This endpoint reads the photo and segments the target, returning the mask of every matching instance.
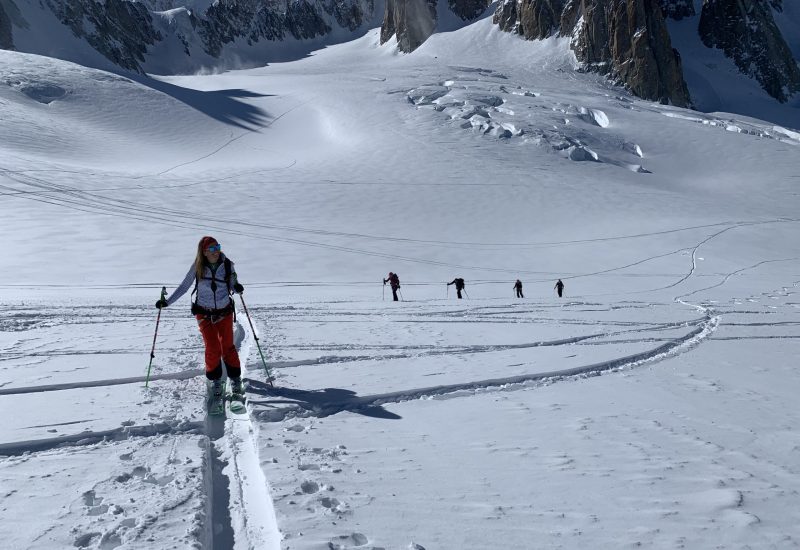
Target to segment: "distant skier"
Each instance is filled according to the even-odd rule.
[[[517,299],[518,298],[524,298],[522,287],[523,286],[520,280],[518,279],[517,279],[513,288],[515,289]]]
[[[448,286],[454,284],[457,292],[457,298],[462,300],[462,291],[465,287],[465,282],[463,278],[455,278],[454,280],[447,284]]]
[[[560,278],[555,285],[555,287],[554,287],[557,291],[559,298],[561,298],[563,294],[564,284],[561,280]]]
[[[198,244],[196,258],[183,281],[167,299],[158,301],[155,306],[159,309],[171,305],[187,292],[194,280],[195,287],[192,293],[197,295],[191,306],[191,311],[196,317],[205,345],[205,373],[208,380],[212,381],[212,397],[217,400],[222,398],[222,386],[221,381],[223,360],[227,370],[227,374],[231,381],[231,391],[235,396],[243,393],[241,378],[240,360],[235,346],[233,333],[234,307],[232,293],[243,293],[244,288],[238,281],[233,262],[221,252],[221,246],[213,237],[204,236]]]
[[[398,301],[398,291],[400,288],[400,283],[398,275],[392,272],[389,272],[388,277],[382,281],[385,286],[387,282],[389,282],[392,290],[393,296],[393,301]]]

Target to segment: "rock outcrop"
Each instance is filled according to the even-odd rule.
[[[679,55],[673,49],[658,0],[508,0],[498,7],[493,20],[504,30],[517,33],[528,39],[541,39],[556,34],[573,37],[572,47],[578,59],[587,69],[607,74],[613,79],[629,88],[635,94],[643,98],[687,107],[691,103],[684,79]]]
[[[224,2],[216,2],[210,6],[206,12],[196,20],[196,25],[205,45],[205,51],[214,57],[219,56],[224,46],[240,38],[245,39],[249,45],[264,40],[283,40],[289,35],[297,39],[308,39],[327,34],[332,30],[325,22],[318,11],[310,4],[303,2],[289,3],[281,5],[274,4],[262,4],[254,0],[239,0]]]
[[[328,0],[313,2],[265,2],[261,0],[222,0],[212,4],[205,13],[197,17],[197,25],[205,46],[206,52],[215,57],[219,55],[224,46],[239,39],[243,39],[250,45],[263,41],[280,41],[290,37],[299,40],[323,37],[331,33],[334,28],[326,22],[332,18],[338,27],[354,31],[370,19],[374,10],[374,0],[360,1],[346,1]]]
[[[485,11],[490,2],[486,0],[448,0],[448,5],[451,11],[464,21],[473,21]]]
[[[373,21],[374,0],[214,0],[204,10],[186,8],[184,0],[41,0],[41,5],[52,11],[61,23],[69,27],[75,36],[84,40],[116,65],[132,71],[143,72],[148,54],[158,51],[161,42],[178,39],[188,60],[193,56],[219,58],[226,47],[235,43],[233,56],[246,62],[248,47],[263,41],[281,41],[286,39],[307,40],[323,38],[332,33],[335,27],[353,32]],[[0,0],[0,47],[9,47],[12,30],[17,23],[7,8],[14,0]],[[209,62],[197,60],[197,69]],[[191,69],[192,61],[180,64]],[[166,46],[167,51],[174,51],[174,46]]]
[[[148,48],[164,37],[154,28],[152,16],[143,3],[121,0],[47,0],[48,5],[62,23],[68,26],[76,36],[84,39],[94,48],[118,66],[134,71],[143,72],[141,65]]]
[[[786,102],[791,95],[800,91],[800,69],[774,20],[771,9],[781,10],[783,3],[779,0],[705,0],[700,17],[699,29],[700,37],[706,46],[721,49],[727,57],[731,58],[742,72],[757,80],[766,91],[780,102]]]
[[[0,49],[13,49],[13,40],[11,22],[10,18],[5,11],[2,4],[0,4]]]
[[[25,29],[28,29],[28,24],[23,17],[18,7],[13,0],[0,0],[0,49],[5,49],[9,50],[14,49],[13,32],[14,26]]]
[[[438,0],[386,0],[386,5],[383,23],[381,27],[381,44],[385,43],[395,35],[399,50],[408,53],[413,51],[433,34],[437,28],[438,20],[437,10],[443,7],[438,5]],[[488,0],[448,0],[448,9],[466,23],[473,21],[479,17],[485,10],[488,4]]]
[[[528,40],[543,39],[561,30],[561,19],[567,0],[523,0],[519,1],[508,1],[499,6],[494,16],[494,21],[505,31],[518,33]]]
[[[436,7],[436,0],[387,0],[383,24],[381,28],[381,44],[387,42],[392,36],[396,36],[399,50],[405,52],[410,52],[414,50],[432,35],[436,27],[437,20]]]

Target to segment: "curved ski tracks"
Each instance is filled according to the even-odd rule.
[[[392,403],[438,397],[458,397],[488,390],[511,390],[533,385],[544,385],[558,381],[599,375],[606,372],[623,370],[663,360],[688,351],[710,336],[716,329],[720,321],[720,316],[701,306],[693,306],[703,311],[704,317],[698,323],[686,325],[695,327],[690,332],[650,350],[601,362],[567,369],[488,379],[463,383],[417,388],[367,396],[355,397],[342,401],[331,402],[322,407],[306,408],[298,404],[283,408],[258,411],[254,413],[260,421],[276,422],[292,416],[327,416],[346,410],[352,411]],[[258,404],[269,404],[269,401],[262,401]],[[280,394],[280,389],[276,390]]]

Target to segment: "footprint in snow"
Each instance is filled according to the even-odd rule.
[[[328,545],[329,550],[343,550],[351,546],[360,547],[366,545],[368,542],[368,538],[361,533],[356,532],[349,535],[341,535],[337,538],[343,543],[338,543],[331,541]],[[375,547],[373,550],[377,550]]]
[[[338,499],[331,497],[323,497],[318,500],[323,507],[331,510],[340,511],[342,504]]]
[[[285,428],[286,431],[296,432],[297,433],[304,432],[306,429],[306,427],[302,425],[298,424]]]

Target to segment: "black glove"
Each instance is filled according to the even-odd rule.
[[[242,294],[244,290],[244,288],[241,284],[237,282],[238,283],[234,283],[233,288],[235,293],[240,294]]]
[[[168,306],[167,300],[161,299],[156,302],[155,307],[159,309],[163,308]]]

